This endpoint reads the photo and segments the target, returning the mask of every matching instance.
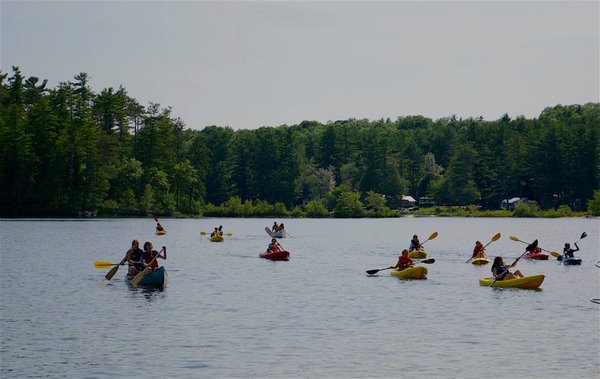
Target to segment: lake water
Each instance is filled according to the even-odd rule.
[[[292,254],[289,262],[272,262],[257,257],[270,241],[263,228],[272,225],[274,219],[160,219],[168,235],[155,237],[153,219],[35,220],[1,220],[0,288],[1,378],[49,377],[88,378],[125,377],[277,377],[329,378],[368,377],[445,378],[597,378],[600,373],[600,306],[589,299],[600,297],[599,270],[599,219],[402,218],[394,219],[326,220],[282,219],[292,237],[279,241]],[[499,231],[503,237],[487,247],[488,254],[514,258],[522,253],[525,245],[507,238],[512,235],[529,242],[537,238],[542,248],[561,252],[564,242],[575,242],[584,231],[588,236],[579,243],[582,266],[562,266],[555,261],[520,261],[517,267],[526,274],[546,274],[541,290],[495,289],[479,286],[478,278],[490,275],[490,267],[466,264],[476,239],[486,243]],[[125,281],[123,266],[110,282],[104,279],[107,270],[94,270],[93,260],[120,262],[133,238],[168,247],[168,261],[160,261],[169,271],[169,285],[164,290],[136,289]],[[390,276],[388,270],[371,277],[364,271],[392,266],[415,232],[423,241],[435,230],[440,236],[424,244],[435,263],[429,266],[428,280],[403,281]],[[217,224],[233,234],[222,243],[212,243],[198,232],[210,232]]]

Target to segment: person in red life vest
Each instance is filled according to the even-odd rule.
[[[271,242],[268,247],[267,250],[267,252],[271,253],[272,252],[278,252],[283,250],[275,238],[272,238]]]
[[[148,272],[154,271],[158,269],[158,264],[157,259],[159,258],[167,260],[167,253],[165,245],[163,246],[160,252],[153,250],[153,246],[151,242],[147,241],[144,245],[144,250],[142,262],[142,267],[143,265],[145,271]]]
[[[472,259],[479,258],[485,258],[484,248],[483,244],[479,241],[476,241],[476,244],[473,250],[473,254]]]
[[[399,272],[405,269],[414,265],[414,261],[409,257],[409,251],[406,249],[404,249],[399,257],[398,261],[395,266],[391,267],[393,268],[397,268]]]

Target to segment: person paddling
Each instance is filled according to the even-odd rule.
[[[278,252],[283,250],[275,238],[272,238],[271,242],[268,247],[267,250],[267,252]]]
[[[524,275],[518,270],[513,273],[510,272],[509,269],[515,266],[520,258],[520,257],[515,260],[510,266],[506,266],[504,262],[502,257],[498,256],[494,259],[491,269],[492,273],[496,281],[514,279],[518,277],[523,277]]]
[[[396,265],[391,268],[397,268],[399,272],[405,269],[414,265],[414,263],[413,259],[409,257],[409,251],[405,249],[404,249],[399,257],[397,262]]]
[[[422,246],[417,235],[413,235],[412,239],[411,239],[408,251],[410,252],[415,251],[420,251],[422,248]]]
[[[139,247],[139,240],[133,240],[131,247],[127,252],[126,259],[129,264],[128,275],[130,276],[134,276],[141,270],[142,266],[142,259],[143,251]]]
[[[155,257],[160,258],[166,260],[167,258],[167,253],[165,245],[162,247],[161,252],[156,252],[158,251],[153,250],[153,246],[151,242],[147,241],[144,245],[144,251],[142,261],[142,265],[146,272],[156,271],[158,268],[158,263]]]
[[[476,241],[476,243],[473,252],[472,259],[481,258],[485,258],[484,246],[483,245],[480,241]]]
[[[579,251],[579,247],[578,247],[577,243],[574,243],[576,249],[571,248],[571,247],[569,243],[565,243],[563,250],[563,255],[568,258],[574,258],[574,252]]]

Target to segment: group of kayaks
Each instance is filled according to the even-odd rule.
[[[540,287],[545,279],[545,275],[541,274],[535,274],[517,278],[499,280],[493,277],[483,277],[479,279],[480,286],[504,288],[536,289]],[[390,268],[390,274],[395,277],[402,279],[427,279],[428,268],[418,265],[418,261],[416,265],[402,269]],[[535,246],[528,244],[528,247],[534,247],[522,255],[522,258],[528,260],[548,260],[551,255],[542,253],[542,249],[538,248],[536,239]],[[550,252],[562,265],[581,265],[582,259],[575,257],[568,257],[554,252]],[[485,256],[479,256],[468,261],[474,265],[482,266],[491,263],[491,259]],[[417,250],[409,253],[409,256],[414,259],[421,260],[427,257],[427,252],[423,250]],[[491,239],[490,243],[500,238],[500,232]],[[381,270],[370,270],[366,272],[371,275]],[[512,240],[519,241],[527,244],[516,237],[510,236]],[[438,235],[434,233],[429,239],[435,238]],[[423,263],[432,263],[424,259]],[[586,234],[584,233],[581,238],[585,238]]]

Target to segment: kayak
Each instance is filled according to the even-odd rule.
[[[263,252],[258,255],[262,258],[263,258],[276,261],[288,261],[289,259],[290,254],[288,251],[282,250],[283,251],[271,252]]]
[[[275,238],[286,238],[287,236],[287,232],[284,230],[280,230],[276,232],[272,232],[272,237]]]
[[[415,251],[417,250],[410,252],[409,253],[409,257],[412,258],[422,259],[427,257],[427,252],[423,250]]]
[[[489,286],[501,288],[512,288],[531,289],[535,289],[540,287],[545,277],[542,273],[537,275],[532,275],[513,279],[503,280],[497,280],[494,282],[494,277],[484,277],[479,279],[480,286]]]
[[[482,265],[490,263],[492,261],[488,258],[476,258],[471,260],[471,263],[475,265]]]
[[[391,275],[401,279],[426,279],[428,270],[425,266],[413,266],[412,267],[406,268],[400,271],[393,269],[390,271]]]
[[[158,230],[154,233],[157,235],[165,235],[166,233],[167,232],[163,230],[161,231]]]
[[[211,236],[210,239],[211,242],[222,242],[224,240],[223,236],[217,235],[213,236]]]
[[[548,260],[549,256],[548,254],[538,253],[528,253],[523,256],[524,259],[539,260]]]
[[[145,274],[141,280],[139,281],[138,286],[155,287],[165,287],[167,283],[167,279],[168,275],[164,267],[161,267],[155,271]],[[129,283],[135,277],[127,275],[126,277]]]
[[[562,256],[561,256],[557,258],[563,265],[581,265],[582,261],[580,258],[575,257],[569,258],[565,258]]]

